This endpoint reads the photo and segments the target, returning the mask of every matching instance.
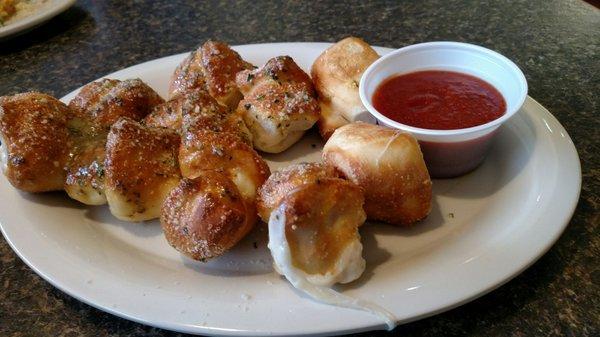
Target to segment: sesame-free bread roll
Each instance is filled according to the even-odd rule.
[[[235,78],[237,73],[243,70],[252,69],[253,65],[243,60],[240,55],[236,52],[227,44],[222,42],[209,40],[192,53],[178,65],[171,79],[169,91],[169,98],[172,98],[191,89],[198,88],[204,88],[221,104],[231,109],[236,107],[242,96],[235,83]]]
[[[365,267],[358,229],[364,222],[366,217],[363,207],[364,197],[361,189],[356,184],[340,177],[333,167],[320,163],[301,163],[292,165],[274,173],[260,189],[258,200],[259,214],[269,227],[269,243],[276,270],[287,277],[295,286],[292,275],[284,272],[290,268],[297,268],[305,274],[308,282],[323,286],[330,286],[336,283],[347,283],[356,279],[361,275]],[[289,250],[289,262],[286,254],[282,254],[282,249]]]
[[[158,105],[165,101],[151,88],[139,79],[130,79],[122,81],[113,79],[103,79],[85,85],[75,97],[70,101],[69,106],[75,115],[67,121],[67,126],[72,142],[69,160],[66,166],[67,174],[64,184],[64,189],[71,198],[88,205],[101,205],[107,202],[104,190],[104,166],[106,139],[111,126],[121,117],[127,117],[138,122],[147,115]]]
[[[432,192],[430,176],[424,162],[418,142],[409,134],[396,130],[360,122],[355,122],[337,129],[326,143],[323,150],[323,158],[325,162],[333,166],[347,178],[361,187],[365,194],[365,210],[369,219],[387,222],[391,224],[405,226],[413,223],[426,217],[430,213]]]
[[[162,207],[161,218],[161,224],[166,238],[170,245],[183,254],[193,259],[203,261],[221,255],[238,243],[253,227],[257,219],[255,210],[247,204],[233,182],[223,174],[216,171],[205,171],[202,175],[192,179],[183,178],[179,183],[169,194]]]
[[[243,117],[246,124],[252,135],[254,147],[259,150],[270,153],[279,153],[287,149],[299,140],[303,134],[315,124],[319,117],[319,108],[314,88],[309,76],[288,56],[280,56],[268,60],[266,64],[257,69],[239,72],[236,77],[236,82],[244,97],[238,105],[238,111]]]
[[[41,192],[62,190],[65,177],[64,167],[68,161],[70,144],[67,122],[71,114],[70,110],[66,105],[55,98],[35,91],[11,96],[0,97],[0,161],[2,169],[8,180],[14,187],[27,192]]]
[[[350,181],[339,178],[325,178],[302,185],[283,198],[280,204],[272,213],[269,223],[269,247],[275,263],[275,268],[279,273],[287,276],[284,271],[291,266],[282,259],[278,249],[283,243],[288,245],[292,266],[306,274],[306,279],[313,284],[328,287],[336,283],[348,283],[359,278],[365,269],[366,263],[362,256],[362,245],[360,241],[359,228],[367,218],[362,206],[364,200],[362,190]]]
[[[348,283],[359,278],[365,269],[366,263],[362,256],[363,247],[360,240],[359,227],[364,223],[366,216],[363,206],[364,196],[362,189],[351,181],[341,178],[334,168],[326,164],[318,163],[303,163],[289,166],[273,174],[261,188],[258,196],[259,214],[268,223],[269,239],[269,247],[276,271],[285,277],[295,288],[322,303],[367,311],[384,319],[390,328],[394,327],[395,317],[385,309],[373,303],[341,294],[330,287],[336,283]]]
[[[186,134],[182,139],[182,143],[179,150],[179,164],[183,177],[193,179],[202,175],[207,171],[219,171],[233,181],[242,196],[249,204],[254,205],[258,188],[266,181],[270,174],[269,166],[260,155],[250,146],[234,133],[226,132],[216,132],[207,130]]]
[[[360,100],[358,88],[361,76],[364,72],[379,56],[371,46],[361,39],[354,37],[348,37],[338,42],[323,52],[315,61],[312,66],[311,75],[315,88],[318,92],[321,114],[318,124],[321,136],[325,139],[329,138],[336,129],[348,123],[362,119],[366,110]]]
[[[262,186],[259,191],[258,202],[258,213],[262,220],[267,224],[272,211],[277,208],[283,199],[294,190],[303,185],[311,183],[328,178],[340,178],[340,174],[332,166],[321,163],[300,163],[291,165],[273,173]]]
[[[145,126],[128,118],[123,117],[112,126],[107,138],[105,165],[105,192],[111,213],[120,220],[137,222],[154,219],[159,217],[163,201],[170,192],[179,182],[181,176],[178,164],[178,153],[180,142],[180,137],[175,131],[163,128],[156,128]]]
[[[154,107],[164,102],[164,101],[154,90],[145,83],[139,79],[128,79],[123,81],[112,79],[101,79],[101,80],[87,84],[81,90],[69,103],[69,107],[74,110],[77,115],[81,116],[85,116],[93,120],[94,124],[98,127],[104,128],[108,130],[116,121],[122,117],[126,117],[138,122],[151,112]]]
[[[143,123],[148,126],[168,128],[177,131],[183,138],[187,135],[208,130],[216,132],[229,132],[238,135],[242,140],[251,145],[252,143],[251,134],[244,122],[241,115],[218,103],[209,93],[205,88],[195,88],[184,92],[172,98],[168,101],[158,106],[148,115],[144,118]]]

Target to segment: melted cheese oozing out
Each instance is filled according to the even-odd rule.
[[[0,161],[3,173],[6,173],[8,168],[8,152],[5,141],[0,137],[1,144],[0,145]]]
[[[358,253],[360,259],[356,259],[357,246],[351,247],[350,252],[346,249],[342,255],[335,269],[341,267],[340,263],[346,264],[347,270],[332,278],[325,275],[308,275],[303,271],[293,267],[290,249],[285,236],[285,215],[281,206],[272,212],[269,221],[269,242],[268,246],[271,252],[274,262],[274,266],[277,272],[285,276],[288,281],[297,289],[302,291],[316,300],[326,304],[366,311],[377,316],[384,320],[389,330],[392,330],[396,325],[393,314],[376,304],[371,302],[354,298],[340,293],[322,284],[327,284],[331,285],[336,282],[342,282],[350,278],[357,279],[356,271],[360,275],[364,269],[364,261],[360,255],[362,251],[362,245]]]

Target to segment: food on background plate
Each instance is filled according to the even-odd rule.
[[[231,109],[235,108],[242,97],[240,92],[235,83],[235,75],[242,70],[255,68],[253,65],[243,60],[238,53],[231,49],[227,44],[222,42],[209,40],[196,50],[191,53],[177,68],[172,77],[169,89],[169,98],[172,98],[188,90],[196,88],[204,88],[221,104]]]
[[[338,42],[324,51],[313,63],[311,71],[311,76],[318,94],[321,113],[318,123],[320,135],[327,140],[336,129],[346,124],[365,118],[366,109],[361,102],[358,89],[360,80],[363,73],[379,56],[371,46],[361,39],[356,37],[348,37]]]
[[[243,117],[252,135],[254,147],[262,151],[270,153],[279,153],[287,149],[301,138],[305,131],[311,128],[318,119],[320,113],[315,91],[310,78],[289,56],[279,56],[269,60],[261,68],[243,71],[237,74],[236,82],[244,97],[240,102],[237,109]]]
[[[0,0],[0,27],[4,25],[4,23],[10,19],[16,12],[16,8],[15,4],[17,0]]]
[[[502,95],[490,84],[474,76],[452,71],[428,70],[393,76],[383,81],[376,89],[373,96],[373,106],[383,115],[393,120],[406,125],[425,129],[444,130],[463,129],[485,124],[502,116],[506,111],[506,103]]]
[[[38,11],[39,9],[47,3],[52,2],[47,0],[0,0],[0,27],[31,15]]]
[[[159,218],[163,201],[172,189],[178,184],[181,177],[178,164],[178,154],[180,138],[176,132],[168,129],[148,127],[125,117],[115,123],[110,129],[106,146],[105,175],[105,191],[111,213],[117,218],[127,221],[141,221]]]
[[[368,311],[383,318],[390,328],[395,325],[393,315],[373,303],[343,295],[330,288],[337,283],[348,283],[358,279],[365,269],[365,261],[362,256],[362,246],[358,229],[364,223],[366,216],[362,206],[364,201],[362,190],[352,182],[340,178],[333,168],[320,163],[303,163],[290,166],[273,174],[262,187],[259,193],[259,212],[264,221],[268,222],[269,234],[269,247],[274,263],[275,270],[286,277],[294,287],[323,303]]]
[[[162,98],[151,88],[139,79],[123,80],[103,79],[84,86],[80,92],[70,101],[69,106],[72,112],[72,116],[69,120],[67,125],[71,139],[70,158],[66,166],[67,174],[64,189],[71,198],[88,205],[101,205],[106,203],[106,197],[104,191],[104,165],[106,141],[110,127],[121,117],[127,117],[133,120],[138,121],[148,115],[154,107],[164,102]]]
[[[15,188],[29,192],[42,192],[62,190],[65,179],[64,167],[68,161],[70,144],[71,142],[67,128],[67,123],[71,113],[68,107],[57,99],[45,94],[34,92],[30,92],[11,96],[0,97],[0,160],[2,164],[2,170],[8,180]]]
[[[363,189],[365,196],[364,208],[369,219],[404,226],[412,224],[426,217],[431,210],[432,184],[417,141],[409,134],[401,131],[361,122],[355,122],[337,129],[329,139],[323,149],[323,160],[341,172],[344,177],[354,182]]]
[[[193,259],[203,261],[221,255],[242,239],[253,227],[257,219],[255,208],[250,206],[246,203],[233,182],[224,175],[216,171],[206,171],[195,179],[184,179],[180,181],[178,186],[172,190],[162,206],[161,223],[165,236],[169,244],[181,253]]]

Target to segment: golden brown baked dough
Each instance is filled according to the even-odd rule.
[[[63,103],[48,95],[35,92],[30,92],[11,96],[0,97],[0,142],[2,170],[11,184],[16,188],[29,192],[40,192],[62,190],[65,177],[64,168],[69,157],[70,140],[66,125],[71,113],[70,109]]]
[[[240,114],[234,111],[231,111],[220,105],[209,95],[203,93],[201,103],[193,106],[193,108],[183,110],[182,125],[181,133],[183,137],[187,137],[196,133],[205,131],[222,132],[226,132],[234,134],[248,144],[252,144],[252,135],[246,126]]]
[[[240,240],[252,229],[257,219],[254,210],[248,208],[233,182],[221,173],[214,171],[205,171],[202,175],[194,179],[183,179],[176,188],[171,191],[163,205],[161,215],[161,224],[166,238],[170,245],[186,256],[196,260],[204,260],[221,255],[236,244]]]
[[[236,79],[237,84],[245,98],[238,104],[238,109],[252,134],[254,147],[262,151],[272,153],[278,153],[283,151],[299,140],[306,130],[312,127],[319,117],[319,108],[314,89],[309,77],[289,56],[281,56],[270,59],[262,68],[254,70],[248,70],[238,73]]]
[[[321,302],[342,307],[360,309],[382,317],[391,329],[394,325],[395,316],[373,303],[341,294],[329,287],[337,283],[348,283],[359,278],[364,271],[366,263],[362,256],[362,246],[358,230],[367,217],[363,209],[364,197],[361,188],[350,181],[330,176],[335,174],[334,170],[322,164],[301,164],[290,166],[279,174],[275,173],[265,184],[259,194],[259,202],[262,206],[261,217],[268,217],[269,247],[276,271],[284,276],[296,289]]]
[[[354,37],[348,37],[338,42],[323,52],[315,61],[312,66],[311,75],[315,88],[318,93],[321,112],[318,124],[321,136],[325,139],[329,138],[335,129],[360,118],[360,113],[366,111],[360,100],[358,88],[362,74],[379,56],[371,46],[361,39]]]
[[[106,138],[109,130],[94,123],[88,116],[74,116],[67,123],[72,145],[70,152],[70,156],[66,166],[67,174],[64,184],[64,188],[67,194],[72,198],[82,203],[89,205],[101,205],[106,203],[106,197],[104,193],[104,165]]]
[[[179,161],[181,170],[185,178],[164,203],[161,219],[168,242],[182,253],[196,259],[203,260],[222,254],[245,236],[257,221],[255,201],[257,190],[267,178],[269,174],[268,166],[252,147],[251,136],[240,115],[220,104],[203,89],[196,89],[180,94],[155,111],[144,121],[148,125],[154,125],[176,129],[181,135],[182,143],[179,149]]]
[[[0,0],[0,25],[4,25],[17,11],[17,7],[16,6],[17,0]]]
[[[324,178],[340,178],[340,175],[335,170],[333,166],[327,165],[320,163],[301,163],[299,164],[291,165],[273,173],[260,189],[257,202],[258,212],[261,218],[264,222],[268,222],[271,213],[281,202],[286,196],[301,185],[308,184]]]
[[[237,135],[248,144],[252,144],[250,131],[247,128],[241,116],[237,113],[231,111],[224,106],[220,104],[204,89],[200,88],[196,88],[185,92],[158,106],[144,120],[144,124],[149,126],[169,128],[178,132],[185,138],[187,134],[191,134],[208,130],[216,132],[229,132]]]
[[[344,126],[336,130],[324,146],[323,153],[323,159],[327,163],[336,167],[345,177],[358,185],[365,191],[365,210],[369,219],[382,221],[396,225],[409,225],[427,216],[430,210],[432,193],[431,182],[418,142],[409,134],[396,130],[360,122],[356,122]]]
[[[179,132],[182,125],[183,110],[193,109],[197,103],[199,92],[204,90],[202,89],[193,89],[181,95],[179,95],[163,103],[156,106],[142,121],[143,124],[152,127],[159,127],[168,128]]]
[[[180,175],[177,158],[180,140],[179,135],[174,131],[168,129],[147,127],[128,118],[122,118],[111,127],[107,141],[105,167],[106,174],[105,191],[109,206],[112,214],[119,219],[127,221],[141,221],[153,219],[159,217],[160,212],[163,201],[171,190],[179,183]]]
[[[242,96],[235,84],[235,77],[238,72],[247,69],[252,69],[253,65],[243,60],[238,53],[231,49],[227,44],[222,42],[209,40],[196,50],[191,53],[176,69],[171,80],[169,92],[169,97],[172,98],[190,89],[197,88],[204,88],[221,104],[233,109],[236,107]]]
[[[365,262],[361,255],[362,251],[358,229],[367,218],[363,209],[364,198],[361,189],[355,184],[339,177],[331,166],[315,163],[304,163],[290,166],[272,175],[261,189],[259,194],[260,216],[269,223],[269,247],[273,256],[276,269],[287,277],[296,287],[294,268],[303,272],[310,283],[325,286],[330,286],[337,282],[346,283],[358,278],[365,268]]]
[[[269,176],[270,172],[268,165],[258,154],[254,149],[234,134],[227,132],[217,132],[205,130],[189,134],[183,138],[179,153],[180,168],[183,176],[187,178],[195,178],[202,175],[205,170],[215,170],[221,172],[234,182],[239,192],[246,201],[254,206],[257,190]]]
[[[342,271],[335,270],[342,255],[347,248],[356,241],[360,242],[358,228],[366,221],[366,216],[362,206],[365,201],[361,189],[353,183],[339,178],[325,178],[304,185],[285,196],[280,205],[285,221],[285,234],[294,266],[311,275],[318,275],[337,274]],[[360,273],[349,279],[343,277],[328,281],[325,285],[331,285],[338,282],[347,283],[358,277]]]
[[[95,124],[109,129],[120,117],[128,117],[138,122],[151,112],[153,108],[164,101],[155,91],[139,79],[130,79],[122,81],[111,79],[104,79],[85,85],[75,98],[69,103],[69,107],[75,111],[79,116],[87,116],[91,118]]]
[[[85,85],[77,96],[72,99],[69,105],[76,115],[68,121],[68,128],[72,141],[71,156],[67,166],[67,175],[64,188],[68,195],[72,198],[88,205],[100,205],[106,203],[106,197],[104,193],[104,166],[106,139],[111,125],[121,117],[127,117],[137,121],[145,117],[151,110],[164,101],[153,89],[138,79],[124,80],[104,79]]]

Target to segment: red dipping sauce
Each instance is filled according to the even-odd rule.
[[[382,82],[377,88],[373,96],[373,106],[383,115],[402,124],[425,129],[448,130],[467,128],[485,124],[502,116],[506,111],[506,102],[498,90],[488,83],[473,76],[456,72],[431,70],[433,71],[422,71],[393,76]]]

